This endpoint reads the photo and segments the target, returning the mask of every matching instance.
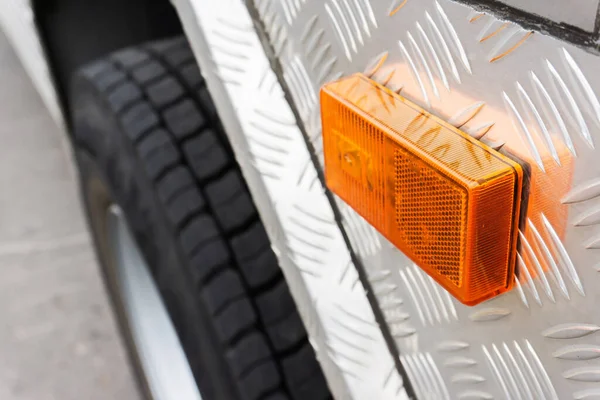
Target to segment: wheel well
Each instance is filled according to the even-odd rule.
[[[69,82],[74,71],[82,65],[118,49],[152,40],[174,36],[182,33],[182,29],[177,13],[169,0],[48,0],[34,0],[32,4],[41,38],[47,54],[51,72],[55,80],[61,105],[68,119],[69,112],[68,105]]]

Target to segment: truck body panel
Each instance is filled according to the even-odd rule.
[[[600,313],[596,310],[600,288],[600,169],[596,149],[600,142],[600,81],[597,45],[597,1],[551,2],[509,0],[504,4],[470,1],[466,4],[444,0],[279,0],[174,1],[220,114],[334,395],[338,398],[549,398],[600,398]],[[530,167],[527,214],[521,226],[516,287],[512,291],[474,307],[462,306],[342,201],[324,189],[319,90],[323,83],[360,71],[492,147],[514,154]],[[6,1],[0,9],[4,27],[57,122],[63,119],[28,2]]]

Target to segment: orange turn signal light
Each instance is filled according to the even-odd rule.
[[[411,102],[361,74],[357,74],[325,85],[321,91],[321,103],[326,185],[463,304],[473,305],[509,290],[513,284],[523,171],[518,163],[427,112]]]

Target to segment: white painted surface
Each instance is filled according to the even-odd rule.
[[[106,297],[80,209],[72,174],[62,146],[59,132],[4,36],[0,35],[0,358],[0,400],[71,400],[138,399],[137,389],[134,384]]]

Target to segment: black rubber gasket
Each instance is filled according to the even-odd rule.
[[[591,32],[569,24],[556,22],[536,14],[527,12],[515,7],[507,5],[498,0],[450,0],[457,3],[466,5],[478,11],[484,12],[493,15],[499,19],[513,22],[524,28],[554,37],[584,49],[595,54],[600,54],[600,45],[597,41],[600,37],[600,6],[596,13],[596,17],[593,31]]]

